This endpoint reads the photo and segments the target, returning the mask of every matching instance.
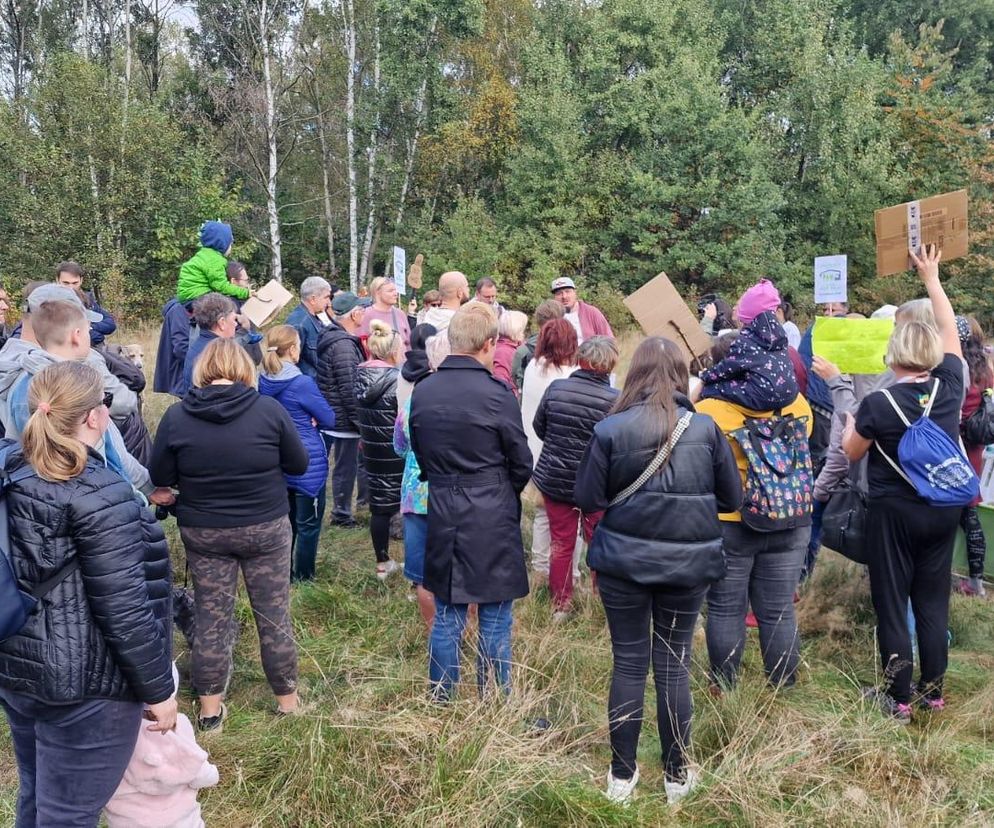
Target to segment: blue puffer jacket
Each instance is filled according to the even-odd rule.
[[[259,392],[276,400],[287,410],[307,451],[309,459],[307,470],[301,475],[285,475],[288,488],[313,498],[326,483],[328,472],[328,459],[326,447],[318,429],[330,430],[336,425],[334,413],[320,392],[314,379],[302,373],[296,365],[285,361],[278,375],[262,374],[259,379]],[[318,422],[316,428],[312,421]]]

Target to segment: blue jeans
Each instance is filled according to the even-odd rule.
[[[0,690],[0,701],[8,717],[19,776],[16,828],[34,828],[38,826],[58,826],[62,828],[96,828],[103,808],[117,789],[131,758],[142,721],[142,703],[112,700],[91,700],[65,705],[52,705],[6,690]]]
[[[300,492],[288,490],[290,509],[289,513],[292,535],[292,567],[291,572],[293,580],[309,580],[314,578],[315,574],[316,557],[326,503],[326,486],[322,486],[316,496],[310,497]]]
[[[424,570],[428,520],[427,516],[413,513],[407,513],[403,515],[404,521],[404,577],[416,585],[422,585],[424,580]]]
[[[750,604],[758,622],[761,651],[767,678],[775,685],[789,686],[794,684],[799,657],[799,639],[793,602],[793,596],[804,560],[810,532],[808,527],[769,533],[756,532],[738,522],[722,522],[722,529],[727,568],[725,577],[712,585],[708,593],[708,614],[706,631],[711,677],[714,682],[727,687],[735,684],[746,640],[745,616]]]
[[[433,695],[436,700],[447,701],[460,677],[460,645],[467,618],[468,604],[450,604],[436,597],[436,612],[429,643],[429,678]],[[486,688],[491,667],[494,671],[496,680],[506,694],[510,692],[512,601],[478,604],[478,625],[477,684],[481,696]]]

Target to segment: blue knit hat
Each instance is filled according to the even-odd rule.
[[[202,226],[200,232],[200,240],[203,247],[210,248],[224,255],[226,254],[233,241],[233,234],[231,226],[225,223],[218,221],[207,221]]]

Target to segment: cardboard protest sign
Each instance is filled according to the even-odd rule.
[[[848,259],[846,255],[834,255],[815,258],[814,271],[814,300],[816,304],[835,302],[847,302],[847,275]]]
[[[665,273],[660,273],[623,301],[647,335],[663,336],[675,342],[681,349],[689,365],[696,359],[707,353],[711,346],[711,339],[701,328],[698,318],[685,302]]]
[[[968,216],[968,197],[966,189],[952,192],[875,211],[877,276],[884,276],[912,269],[908,251],[919,254],[923,246],[935,244],[942,250],[942,260],[946,261],[967,255],[969,251]]]
[[[416,290],[422,288],[423,278],[423,265],[424,257],[422,253],[416,255],[414,262],[411,266],[407,275],[407,284]]]
[[[292,299],[292,294],[281,284],[275,280],[271,280],[242,305],[241,313],[249,318],[256,327],[261,327],[273,319]]]
[[[842,317],[818,317],[815,322],[812,337],[813,353],[837,365],[844,374],[881,374],[887,369],[884,360],[888,342],[894,326],[894,319],[849,319]]]

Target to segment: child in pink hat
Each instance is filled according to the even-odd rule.
[[[789,356],[787,338],[784,330],[774,314],[780,303],[780,296],[773,284],[766,279],[761,279],[757,284],[747,290],[736,305],[737,318],[744,326],[725,359],[699,375],[704,387],[700,397],[722,399],[755,411],[768,411],[788,405],[795,399],[799,392],[796,376]]]
[[[197,798],[199,789],[216,785],[219,780],[218,768],[208,761],[208,754],[197,744],[191,722],[187,716],[179,713],[175,730],[163,733],[149,732],[143,721],[133,755],[118,789],[105,807],[108,828],[205,828]],[[178,675],[174,664],[174,682],[178,683]]]

